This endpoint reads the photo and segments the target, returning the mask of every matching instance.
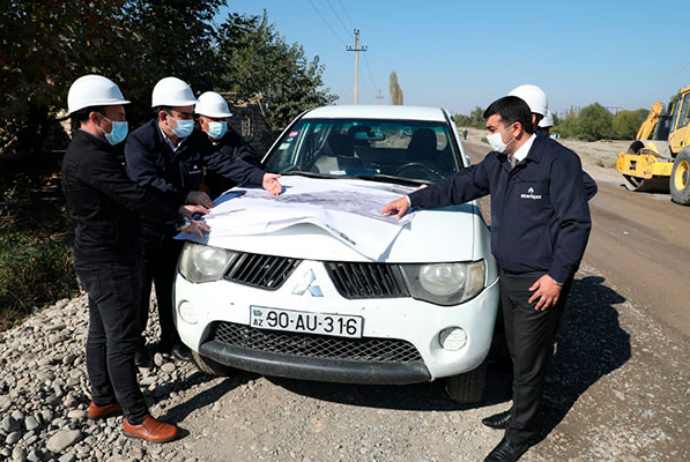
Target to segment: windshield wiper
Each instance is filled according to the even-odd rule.
[[[411,179],[392,175],[380,174],[359,174],[357,175],[348,175],[348,177],[369,180],[373,181],[388,182],[392,182],[400,184],[423,185],[430,185],[434,183],[429,180]]]
[[[322,173],[313,172],[299,171],[291,171],[289,172],[281,173],[282,176],[296,175],[303,176],[311,178],[326,178],[331,179],[335,178],[335,179],[344,177],[344,175],[334,175]]]

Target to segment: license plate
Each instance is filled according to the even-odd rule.
[[[318,313],[310,313],[263,307],[251,306],[250,311],[250,326],[254,328],[307,333],[345,337],[360,338],[362,334],[363,317]]]

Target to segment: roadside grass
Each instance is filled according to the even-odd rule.
[[[79,288],[73,267],[72,252],[72,232],[74,228],[72,220],[66,215],[64,203],[57,193],[47,201],[33,196],[32,191],[36,189],[36,183],[32,184],[25,175],[3,176],[0,185],[0,331],[10,328],[19,323],[30,314],[35,306],[39,308],[53,303],[62,298],[74,296]]]

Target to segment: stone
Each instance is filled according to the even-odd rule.
[[[12,460],[18,462],[24,462],[26,459],[26,453],[25,449],[18,447],[16,447],[12,452]]]
[[[58,459],[58,462],[74,462],[76,459],[76,455],[72,453],[68,453],[63,455]]]
[[[6,444],[11,445],[13,445],[21,439],[21,432],[17,431],[9,434],[6,439]]]
[[[7,415],[0,423],[0,428],[7,434],[20,430],[20,425],[18,421],[10,415]]]
[[[68,418],[74,420],[79,420],[83,419],[87,417],[87,412],[82,410],[71,410],[67,415]]]
[[[161,366],[161,370],[166,373],[171,373],[176,370],[176,368],[175,364],[171,363],[166,363]]]
[[[80,430],[61,430],[49,439],[45,447],[52,452],[58,454],[80,441],[83,436]]]
[[[157,367],[161,367],[164,363],[164,359],[162,355],[163,354],[157,353],[154,356],[154,363]]]
[[[27,416],[24,421],[24,425],[27,431],[32,431],[37,429],[40,425],[39,421],[33,416]]]

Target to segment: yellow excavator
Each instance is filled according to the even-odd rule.
[[[668,110],[664,112],[664,105],[658,102],[654,104],[646,119],[641,125],[636,138],[626,152],[621,152],[617,159],[616,168],[618,172],[622,173],[634,191],[670,192],[672,200],[681,205],[690,206],[690,84],[680,90],[680,99],[668,105]]]

